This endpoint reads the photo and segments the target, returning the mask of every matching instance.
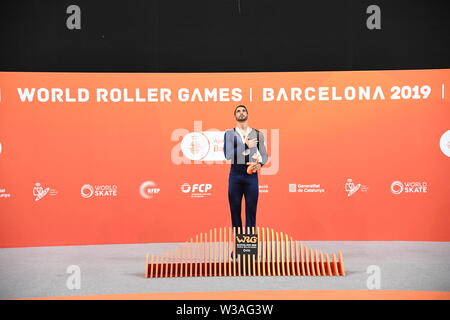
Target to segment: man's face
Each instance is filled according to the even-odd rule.
[[[248,117],[247,110],[245,108],[241,107],[240,107],[236,109],[235,114],[236,121],[241,122],[247,121]]]

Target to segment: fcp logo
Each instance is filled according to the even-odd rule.
[[[190,184],[186,183],[184,183],[181,187],[181,191],[184,193],[195,192],[206,193],[210,190],[212,189],[212,184],[194,184],[191,186]]]

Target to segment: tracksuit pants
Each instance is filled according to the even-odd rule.
[[[256,214],[259,191],[258,182],[258,175],[257,173],[249,175],[246,171],[248,165],[232,165],[230,170],[229,179],[228,196],[231,213],[232,225],[234,227],[240,227],[242,231],[242,222],[241,215],[242,199],[244,195],[245,201],[246,223],[246,227],[256,227]]]

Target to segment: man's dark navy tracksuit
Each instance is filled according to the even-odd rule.
[[[246,206],[246,227],[256,227],[256,214],[259,191],[258,180],[258,173],[250,174],[247,173],[247,162],[254,162],[251,156],[259,151],[261,158],[260,162],[262,166],[267,162],[268,158],[264,141],[264,135],[253,128],[248,136],[249,139],[258,138],[258,143],[257,147],[251,148],[248,156],[242,153],[250,148],[243,142],[241,137],[235,129],[225,131],[224,142],[224,153],[227,160],[231,160],[232,164],[230,169],[229,178],[228,198],[231,212],[232,226],[242,228],[241,210],[242,198],[244,195]]]

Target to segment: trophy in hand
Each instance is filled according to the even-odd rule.
[[[250,174],[256,173],[259,170],[255,168],[258,164],[258,156],[257,154],[253,154],[252,159],[255,161],[251,162],[247,162],[246,164],[248,165],[247,169],[247,173]],[[243,154],[246,155],[247,155],[250,153],[250,149],[255,148],[258,142],[257,138],[249,139],[249,137],[248,136],[245,140],[245,143],[248,147],[249,148],[245,150]]]
[[[258,164],[257,159],[258,161],[258,156],[257,154],[253,154],[252,159],[255,161],[253,162],[249,162],[247,163],[248,167],[247,168],[247,173],[249,174],[253,174],[257,172],[259,170],[254,167]]]

